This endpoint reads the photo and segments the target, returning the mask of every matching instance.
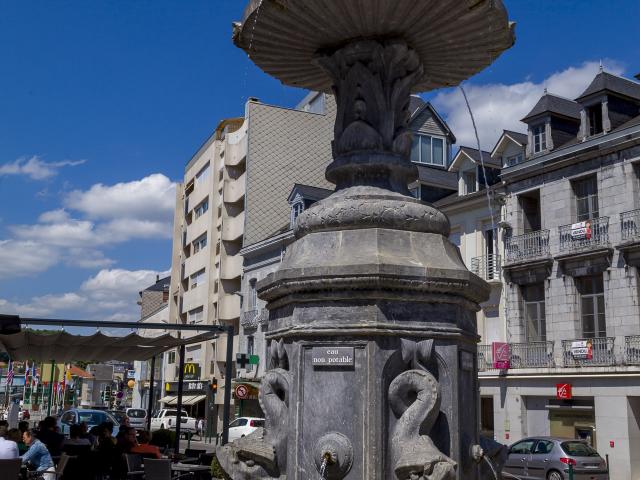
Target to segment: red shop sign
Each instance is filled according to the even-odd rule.
[[[561,383],[563,384],[558,384],[556,385],[557,395],[557,399],[564,400],[568,400],[572,399],[572,385],[567,383]]]

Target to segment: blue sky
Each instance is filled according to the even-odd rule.
[[[24,314],[121,319],[136,316],[136,292],[170,267],[170,240],[174,181],[181,179],[185,164],[222,118],[242,115],[246,98],[252,96],[269,103],[293,106],[305,92],[284,87],[255,68],[231,42],[231,22],[241,17],[244,0],[22,1],[0,0],[0,312],[16,310]],[[640,35],[637,28],[640,6],[637,0],[590,1],[586,0],[506,0],[511,18],[517,22],[517,44],[492,66],[467,82],[467,88],[479,125],[484,148],[489,148],[502,128],[521,129],[517,121],[537,99],[545,86],[556,93],[576,97],[596,72],[601,59],[609,71],[630,76],[640,71]],[[468,117],[457,90],[426,94],[450,124],[460,143],[471,143]]]

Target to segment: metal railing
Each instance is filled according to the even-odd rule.
[[[578,223],[559,227],[559,231],[560,249],[561,253],[566,253],[577,252],[609,245],[609,217],[599,217],[582,222],[582,224]]]
[[[490,370],[494,370],[492,350],[492,345],[481,345],[483,344],[477,346],[478,366],[478,371],[482,372]]]
[[[471,259],[471,271],[480,277],[485,280],[499,280],[500,278],[501,259],[499,255],[493,254],[479,257],[475,257]]]
[[[627,212],[620,213],[621,229],[622,241],[640,240],[640,209],[631,211]]]
[[[510,345],[510,368],[514,369],[527,368],[550,368],[554,366],[554,346],[553,342],[543,342],[515,343]]]
[[[629,336],[625,337],[625,363],[628,365],[640,365],[640,335],[636,335],[634,336]]]
[[[562,344],[563,362],[565,367],[588,366],[612,366],[616,365],[615,346],[615,337],[596,337],[598,338],[567,340],[563,340]]]
[[[516,262],[549,256],[550,252],[549,245],[549,230],[542,230],[540,231],[532,232],[517,236],[510,237],[507,239],[505,247],[506,251],[506,262]]]
[[[256,328],[260,325],[267,325],[269,316],[268,314],[268,310],[263,308],[264,309],[254,309],[242,312],[240,321],[241,325],[245,328]]]

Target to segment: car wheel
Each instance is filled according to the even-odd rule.
[[[564,478],[560,472],[553,470],[555,471],[550,471],[547,476],[547,479],[550,480],[563,480],[563,478]]]

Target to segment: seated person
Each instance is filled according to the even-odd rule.
[[[145,430],[139,432],[138,437],[138,444],[131,449],[131,453],[140,454],[149,458],[155,458],[160,459],[161,455],[159,447],[149,444],[153,435],[149,432]]]
[[[56,431],[57,427],[57,422],[55,417],[48,416],[40,424],[40,429],[37,435],[38,439],[45,445],[52,456],[59,456],[61,453],[62,445],[64,441],[65,437]]]
[[[23,465],[28,463],[35,467],[36,471],[42,473],[43,480],[55,480],[56,478],[54,465],[51,456],[44,443],[34,437],[31,431],[28,430],[23,433],[23,441],[29,448],[27,452],[21,457]]]
[[[70,445],[75,446],[82,446],[91,447],[91,443],[89,439],[82,437],[82,426],[76,424],[71,425],[69,430],[70,434],[69,438],[64,440],[63,448]]]
[[[22,437],[22,433],[18,428],[13,428],[8,431],[5,438],[16,443],[18,448],[19,454],[20,455],[24,454],[29,448],[24,444]]]
[[[10,459],[14,459],[19,457],[18,447],[15,441],[13,441],[7,438],[7,433],[6,426],[0,426],[0,460]]]

